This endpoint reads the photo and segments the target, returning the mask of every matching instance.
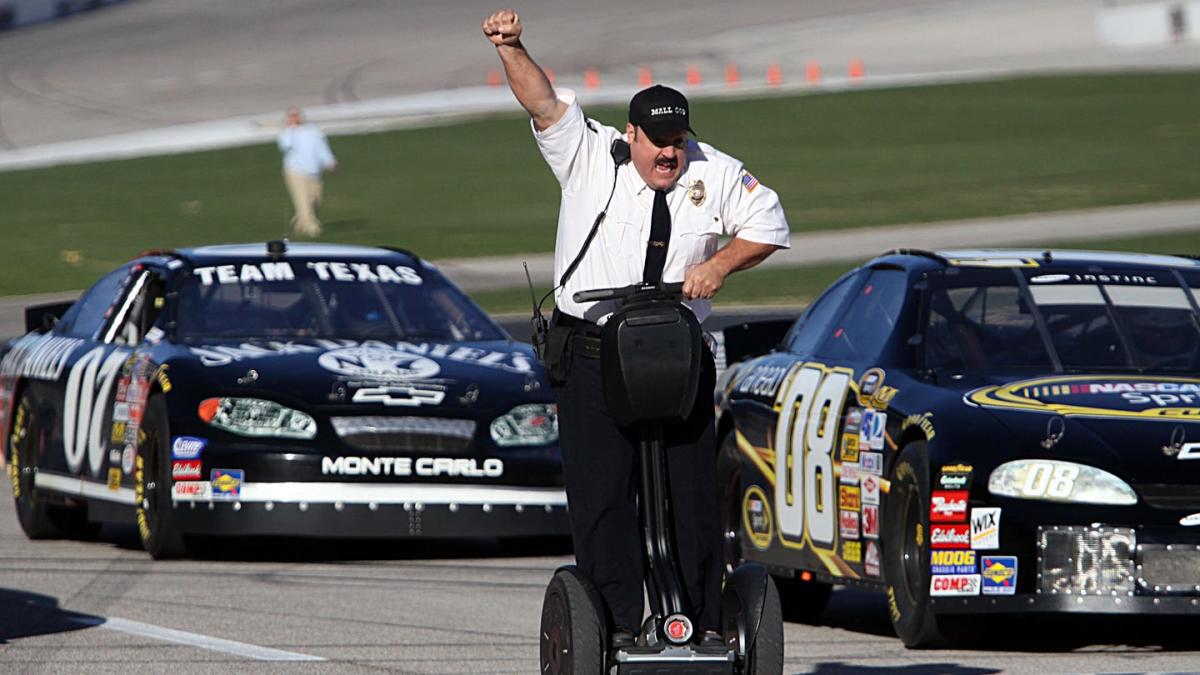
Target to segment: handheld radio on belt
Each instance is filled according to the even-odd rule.
[[[620,166],[630,160],[631,152],[629,144],[624,139],[617,138],[611,143],[610,154],[614,162],[614,175],[612,187],[605,205],[597,215],[591,228],[578,254],[563,273],[556,286],[544,295],[541,301],[537,301],[527,263],[524,266],[531,295],[532,311],[532,336],[531,343],[538,361],[545,365],[546,350],[549,325],[541,310],[542,304],[557,290],[563,287],[578,266],[595,237],[611,203],[615,191]]]

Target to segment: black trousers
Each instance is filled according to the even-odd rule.
[[[578,567],[590,577],[608,606],[616,626],[638,632],[644,615],[643,578],[645,565],[637,501],[638,438],[634,429],[618,427],[608,412],[603,395],[600,359],[573,354],[566,383],[556,389],[561,445],[574,547]],[[664,431],[669,488],[672,501],[674,543],[691,609],[689,613],[699,630],[719,630],[722,572],[720,511],[716,467],[713,391],[715,384],[715,370],[711,354],[706,351],[695,406],[686,421],[668,426]]]

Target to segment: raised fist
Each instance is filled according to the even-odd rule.
[[[494,13],[484,20],[482,27],[484,33],[493,44],[498,46],[505,45],[511,46],[518,44],[522,29],[519,17],[516,12],[510,9],[506,9]]]

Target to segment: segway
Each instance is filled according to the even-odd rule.
[[[541,619],[541,673],[588,675],[614,672],[620,675],[658,675],[663,673],[777,675],[782,672],[783,646],[781,609],[775,584],[762,566],[751,563],[741,565],[727,577],[721,599],[723,644],[697,643],[675,552],[663,438],[663,424],[684,418],[694,406],[701,371],[702,333],[695,315],[681,303],[682,284],[643,284],[575,293],[575,302],[615,300],[622,302],[601,331],[602,377],[608,409],[621,426],[636,425],[639,437],[638,499],[645,558],[645,582],[651,609],[633,646],[612,647],[612,628],[603,600],[584,573],[573,565],[559,568],[546,590]]]

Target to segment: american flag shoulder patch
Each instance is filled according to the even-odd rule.
[[[749,192],[753,191],[759,184],[755,177],[747,171],[743,171],[741,177],[741,182],[746,191]]]

